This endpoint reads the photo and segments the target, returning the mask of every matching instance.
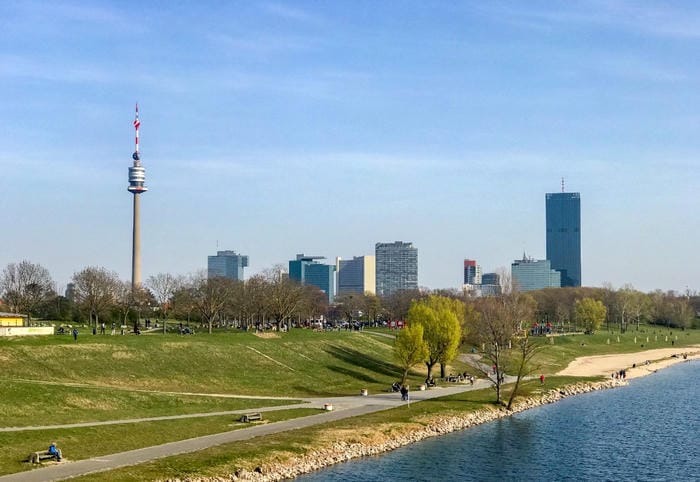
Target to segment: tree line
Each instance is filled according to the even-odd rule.
[[[117,322],[124,324],[145,317],[165,319],[170,318],[205,325],[209,331],[221,324],[274,326],[278,328],[293,322],[299,323],[322,319],[352,323],[374,323],[392,320],[408,320],[414,301],[429,300],[431,295],[462,302],[468,315],[489,302],[487,298],[472,298],[459,290],[407,290],[384,298],[368,293],[338,296],[333,304],[329,306],[325,294],[313,286],[301,284],[289,278],[284,267],[277,265],[242,282],[223,278],[207,278],[205,271],[183,276],[163,273],[148,277],[142,286],[132,289],[130,282],[121,280],[115,272],[96,266],[83,268],[71,277],[72,291],[68,297],[57,292],[56,285],[47,269],[38,264],[25,260],[5,266],[0,276],[0,298],[3,311],[25,314],[35,318],[84,323]],[[552,288],[523,294],[533,309],[532,322],[546,324],[556,331],[594,331],[602,327],[623,332],[646,323],[682,328],[692,327],[700,308],[700,296],[696,293],[661,292],[642,293],[628,284],[618,289],[610,287]]]

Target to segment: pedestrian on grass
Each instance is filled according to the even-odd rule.
[[[79,333],[77,329],[78,328],[74,328],[72,332],[73,336],[75,341],[77,341],[78,333]]]
[[[545,378],[544,374],[541,374],[539,378],[540,378],[540,381],[541,385],[544,385]]]

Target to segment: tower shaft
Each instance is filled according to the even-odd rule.
[[[141,285],[141,258],[140,235],[140,197],[139,193],[134,193],[133,200],[133,225],[132,248],[132,289],[135,289]]]

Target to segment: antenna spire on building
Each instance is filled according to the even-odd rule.
[[[138,103],[136,103],[135,108],[135,118],[133,123],[135,130],[135,151],[132,157],[135,162],[134,163],[135,166],[140,164],[139,147],[139,129],[140,125],[139,114]]]
[[[563,176],[561,179],[561,192],[564,193],[565,191],[565,180]]]

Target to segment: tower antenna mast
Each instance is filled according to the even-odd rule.
[[[561,179],[561,192],[564,193],[565,191],[565,181],[563,176]]]

